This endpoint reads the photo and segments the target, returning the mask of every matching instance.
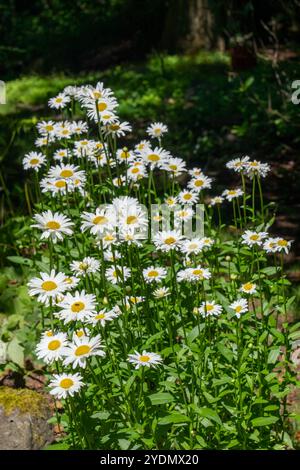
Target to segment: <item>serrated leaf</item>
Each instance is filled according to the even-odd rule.
[[[14,338],[8,345],[7,350],[7,354],[9,359],[13,362],[17,364],[21,367],[25,366],[24,365],[24,348],[21,346],[16,338]]]

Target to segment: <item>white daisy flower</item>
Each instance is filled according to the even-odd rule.
[[[82,376],[78,373],[72,374],[61,373],[63,374],[54,374],[52,379],[48,385],[53,388],[50,390],[50,394],[53,395],[59,399],[66,398],[69,396],[74,396],[74,394],[79,392],[83,385],[84,385]]]
[[[128,180],[136,182],[137,181],[147,176],[147,171],[144,165],[143,164],[141,165],[133,165],[129,167],[126,171]]]
[[[128,122],[121,122],[118,121],[108,124],[102,128],[106,137],[109,135],[120,137],[125,136],[126,132],[131,132],[132,128]]]
[[[135,155],[133,151],[128,150],[127,146],[126,148],[125,146],[124,148],[117,150],[117,160],[121,163],[130,163],[135,159]]]
[[[103,347],[101,343],[101,339],[100,335],[95,335],[97,336],[91,338],[85,337],[73,337],[73,343],[68,346],[65,351],[65,356],[64,365],[70,365],[71,363],[73,368],[80,367],[86,367],[86,362],[87,358],[94,356],[105,356],[105,352],[103,351]]]
[[[179,226],[181,226],[182,222],[187,221],[193,218],[194,212],[194,210],[190,207],[185,207],[175,211],[174,214],[175,225],[178,223]]]
[[[246,282],[248,283],[243,284],[239,290],[244,293],[249,294],[253,294],[257,292],[256,289],[256,284],[251,282]]]
[[[177,249],[180,247],[183,240],[183,236],[182,236],[180,231],[172,230],[170,231],[162,231],[155,235],[153,241],[157,249],[162,250],[160,251],[168,252],[173,249]]]
[[[169,152],[161,148],[157,147],[155,147],[153,151],[152,148],[147,147],[142,150],[140,154],[145,164],[149,164],[152,169],[156,167],[161,167],[163,163],[167,162],[169,160],[170,154]]]
[[[50,134],[53,134],[55,130],[55,125],[54,121],[48,120],[50,121],[42,121],[37,124],[37,127],[38,131],[42,136],[46,136]]]
[[[55,141],[53,134],[50,134],[46,136],[38,137],[35,141],[35,146],[38,147],[45,147],[49,144]]]
[[[74,121],[72,124],[72,130],[73,134],[81,135],[81,134],[89,132],[88,131],[88,127],[87,123],[81,120],[76,122]]]
[[[145,299],[145,297],[139,296],[125,296],[124,301],[125,308],[128,310],[128,309],[132,308],[132,306],[136,305],[144,301]],[[116,308],[115,306],[114,308]]]
[[[151,148],[151,143],[147,140],[143,140],[139,142],[135,147],[135,151],[139,153],[145,149],[147,148]]]
[[[177,197],[178,201],[182,204],[194,204],[198,202],[199,198],[199,194],[194,191],[190,191],[185,189],[179,193]]]
[[[224,199],[224,197],[220,196],[216,196],[212,198],[211,197],[210,204],[212,206],[216,205],[220,204],[219,205],[223,203]]]
[[[248,230],[247,229],[243,235],[242,233],[242,244],[245,244],[250,247],[255,246],[255,245],[260,246],[263,244],[263,240],[268,236],[267,232],[259,232]]]
[[[114,97],[109,96],[103,97],[96,100],[87,100],[84,102],[84,106],[87,110],[87,114],[89,118],[94,120],[96,122],[102,122],[102,115],[108,113],[114,113],[114,110],[118,107],[118,103]]]
[[[188,184],[188,189],[189,187],[191,191],[199,192],[203,190],[203,189],[207,189],[211,188],[211,185],[212,179],[204,175],[200,175],[202,176],[199,176],[190,180]]]
[[[283,252],[283,251],[287,254],[288,254],[292,243],[292,241],[289,241],[282,238],[278,237],[275,242],[276,244],[276,252]]]
[[[186,168],[186,163],[180,158],[178,158],[170,157],[167,162],[162,163],[161,168],[169,173],[175,177],[176,177],[187,171]]]
[[[235,171],[236,172],[240,173],[244,171],[247,167],[248,166],[249,158],[250,157],[246,156],[245,157],[233,159],[226,163],[226,167]]]
[[[277,245],[276,244],[277,238],[273,238],[271,237],[267,239],[266,239],[263,244],[263,249],[268,253],[275,253],[277,249]]]
[[[203,247],[202,239],[198,238],[194,238],[190,240],[186,240],[182,242],[181,249],[182,252],[188,255],[193,254],[198,254],[202,251]]]
[[[178,283],[179,282],[186,281],[190,281],[192,282],[197,281],[201,281],[206,280],[211,278],[211,272],[207,269],[200,267],[202,266],[198,266],[194,268],[187,268],[183,270],[178,271],[177,276]]]
[[[72,235],[73,231],[71,227],[74,225],[70,219],[62,214],[60,214],[57,212],[53,213],[53,212],[49,210],[35,215],[34,218],[37,223],[31,226],[42,230],[41,239],[46,239],[51,238],[54,243],[58,240],[63,240],[64,235]]]
[[[155,353],[149,352],[143,350],[142,354],[141,354],[136,351],[135,350],[135,354],[130,354],[128,357],[128,361],[133,364],[135,365],[135,369],[138,369],[145,366],[149,368],[153,366],[154,367],[161,364],[162,360],[161,356]]]
[[[203,248],[210,248],[215,242],[216,241],[209,237],[205,237],[201,238],[201,243]]]
[[[96,311],[96,296],[92,294],[86,294],[84,290],[80,292],[76,291],[73,295],[72,293],[67,293],[64,298],[59,304],[60,311],[55,313],[56,316],[62,320],[66,324],[72,321],[84,321],[89,319]]]
[[[68,149],[59,148],[61,149],[56,150],[53,155],[54,160],[57,160],[61,161],[65,158],[70,158],[71,155]]]
[[[246,170],[247,175],[252,179],[255,175],[265,178],[267,175],[271,170],[270,166],[269,164],[260,162],[261,161],[253,160],[255,161],[250,161],[247,163]]]
[[[196,178],[200,176],[204,176],[204,174],[201,168],[196,167],[192,168],[194,169],[188,170],[188,174],[194,178]]]
[[[170,289],[167,287],[162,287],[155,289],[153,292],[154,297],[157,299],[165,298],[166,297],[170,295],[171,295]]]
[[[164,201],[164,202],[167,206],[171,208],[176,206],[177,204],[177,198],[172,196],[168,196]]]
[[[107,278],[111,283],[115,285],[119,283],[125,282],[131,275],[131,270],[127,267],[118,266],[114,267],[111,267],[106,269],[105,274]]]
[[[103,328],[107,322],[111,321],[119,316],[121,312],[116,310],[117,309],[112,309],[108,311],[105,309],[101,309],[100,311],[93,315],[89,318],[88,323],[92,323],[95,327],[99,322]]]
[[[51,270],[50,274],[40,272],[40,278],[34,278],[30,280],[28,284],[30,296],[37,296],[39,302],[49,305],[49,300],[52,299],[54,300],[56,296],[64,293],[68,288],[68,287],[64,281],[66,277],[65,273],[60,272],[56,274],[55,270]]]
[[[90,230],[93,235],[98,235],[103,233],[108,230],[112,230],[116,224],[115,212],[108,207],[106,208],[97,208],[95,212],[92,213],[88,212],[83,212],[82,217],[83,222],[81,228],[82,231]]]
[[[126,177],[123,175],[121,175],[121,176],[113,178],[112,181],[112,182],[114,186],[119,188],[125,186],[126,184]]]
[[[119,258],[120,260],[122,256],[118,250],[112,250],[110,246],[109,248],[104,251],[104,257],[105,261],[111,262],[112,263],[116,262]]]
[[[42,153],[40,153],[32,151],[25,155],[23,159],[23,166],[25,170],[32,169],[36,170],[37,171],[45,164],[46,158]]]
[[[146,132],[151,138],[161,138],[164,134],[168,132],[168,127],[164,124],[160,122],[155,122],[151,124],[150,124],[147,129]]]
[[[61,179],[65,180],[69,183],[70,180],[71,182],[76,179],[80,179],[85,176],[85,172],[84,171],[79,169],[79,167],[71,164],[65,165],[61,164],[63,165],[56,165],[55,167],[51,167],[48,173],[48,177],[51,178]]]
[[[218,304],[215,303],[215,301],[205,301],[207,302],[202,302],[201,306],[198,308],[198,312],[204,317],[209,316],[217,316],[221,314],[222,312],[222,306]]]
[[[159,282],[163,280],[166,276],[167,275],[167,271],[165,268],[159,267],[150,266],[149,268],[143,269],[143,276],[147,284],[148,283]]]
[[[67,276],[64,280],[64,281],[68,287],[68,289],[72,289],[78,285],[80,281],[81,280],[74,276]]]
[[[100,262],[94,258],[92,257],[86,257],[81,261],[73,261],[70,265],[70,269],[75,275],[77,277],[85,276],[87,274],[93,274],[99,271],[100,267]]]
[[[59,93],[58,95],[50,99],[49,98],[48,104],[50,108],[57,109],[63,109],[70,101],[70,97],[64,93]]]
[[[241,196],[244,194],[242,190],[239,188],[235,188],[237,189],[227,189],[223,191],[222,196],[224,196],[228,201],[232,201],[232,200]]]
[[[44,360],[48,364],[63,358],[64,356],[64,350],[67,344],[67,335],[64,333],[58,333],[54,334],[49,331],[42,335],[42,339],[37,345],[36,349],[38,358]]]
[[[230,308],[235,311],[237,318],[241,318],[240,317],[242,313],[246,313],[248,310],[248,302],[246,299],[240,298],[242,299],[239,299],[230,304],[229,307]]]

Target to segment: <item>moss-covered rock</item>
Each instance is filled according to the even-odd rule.
[[[46,398],[42,395],[34,391],[26,389],[15,389],[7,387],[0,387],[0,450],[35,449],[40,449],[51,442],[53,438],[52,428],[48,423],[51,413]]]

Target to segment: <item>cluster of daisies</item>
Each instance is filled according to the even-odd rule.
[[[39,136],[36,141],[37,151],[29,152],[23,159],[24,168],[33,170],[40,179],[40,188],[53,211],[49,209],[35,215],[32,227],[40,231],[40,238],[47,241],[53,254],[55,245],[67,241],[76,242],[78,236],[88,238],[85,251],[64,268],[64,272],[53,268],[52,259],[50,273],[42,273],[29,281],[29,293],[52,312],[51,329],[44,332],[37,347],[37,356],[48,364],[55,363],[59,371],[50,381],[51,393],[60,398],[72,396],[85,385],[81,370],[92,366],[92,361],[100,361],[106,354],[101,334],[106,325],[118,320],[127,312],[151,299],[174,299],[173,283],[191,285],[211,280],[213,274],[206,260],[207,253],[216,248],[217,240],[210,237],[186,236],[183,232],[184,223],[194,219],[196,203],[204,203],[203,192],[212,188],[212,180],[199,168],[188,169],[183,159],[174,156],[162,147],[162,139],[168,131],[167,126],[159,122],[151,124],[147,130],[148,140],[142,140],[131,149],[124,146],[118,149],[117,138],[122,138],[132,130],[128,122],[121,122],[117,114],[118,103],[111,90],[99,83],[95,86],[70,86],[49,101],[49,106],[63,114],[63,121],[44,121],[37,124]],[[246,157],[229,161],[226,166],[242,175],[243,188],[226,189],[221,195],[209,198],[209,206],[221,205],[225,199],[230,202],[244,195],[245,189],[244,178],[264,178],[270,170],[269,165]],[[279,237],[271,238],[267,232],[246,230],[237,241],[254,249],[262,249],[269,253],[288,253],[291,242]],[[122,295],[136,274],[126,255],[130,246],[137,253],[148,245],[161,261],[155,263],[153,255],[148,265],[138,268],[138,284],[143,295]],[[259,288],[251,278],[237,287],[235,298],[227,306],[238,319],[249,310],[249,296],[257,294]],[[155,352],[135,351],[126,358],[137,369],[162,364],[162,357]],[[205,318],[221,316],[224,308],[213,299],[204,299],[192,312]],[[159,172],[167,182],[163,196],[150,216],[144,204],[150,201],[153,193],[157,204],[155,177]],[[174,213],[173,229],[158,230],[150,241],[149,224],[163,222],[165,207]],[[95,199],[93,191],[96,182],[110,185],[110,201]],[[122,293],[120,301],[107,307],[103,306],[107,285]],[[90,122],[67,120],[68,112],[80,107]],[[181,267],[173,272],[169,264],[164,262],[174,254],[180,259]],[[101,301],[93,290],[95,282],[102,287]],[[99,137],[90,139],[90,128],[95,125]],[[84,201],[76,218],[69,206],[78,206]],[[178,177],[183,175],[186,182],[184,187],[178,183]],[[146,187],[149,198],[145,198]]]

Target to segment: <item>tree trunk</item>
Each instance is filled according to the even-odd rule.
[[[215,28],[215,20],[213,12],[209,6],[209,0],[170,0],[167,11],[164,29],[162,37],[162,48],[171,53],[180,52],[194,53],[199,50],[209,50],[222,47],[220,37],[217,36]]]

